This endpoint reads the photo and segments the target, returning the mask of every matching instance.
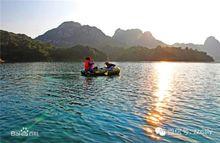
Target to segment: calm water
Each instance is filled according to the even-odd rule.
[[[107,142],[133,142],[137,143],[156,142],[220,142],[220,64],[212,63],[177,63],[154,62],[150,63],[116,63],[122,70],[120,76],[112,77],[98,77],[88,78],[80,76],[80,71],[82,67],[81,63],[33,63],[11,64],[4,64],[0,65],[1,102],[0,115],[0,127],[1,142],[12,143],[21,142],[57,142],[61,143],[72,142],[98,142],[102,143]],[[23,128],[27,128],[27,130],[19,131]]]

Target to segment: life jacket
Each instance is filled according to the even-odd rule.
[[[85,70],[89,70],[90,66],[90,61],[89,60],[85,60],[84,63],[84,68]]]
[[[94,68],[94,63],[91,59],[89,62],[89,68],[92,69]]]

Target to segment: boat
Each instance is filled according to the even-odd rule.
[[[114,67],[113,69],[109,70],[105,68],[95,69],[93,73],[87,72],[83,71],[85,70],[81,71],[81,75],[84,76],[90,77],[93,76],[108,76],[119,75],[120,71],[120,68],[118,67]]]
[[[5,61],[0,58],[0,64],[4,63]]]

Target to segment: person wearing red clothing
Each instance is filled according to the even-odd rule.
[[[90,71],[88,72],[93,72],[93,67],[94,63],[91,57],[86,57],[85,61],[84,62],[84,68],[86,72]]]
[[[87,71],[89,70],[89,57],[87,57],[84,62],[84,70]]]

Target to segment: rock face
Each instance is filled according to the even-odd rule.
[[[120,50],[135,46],[140,46],[150,48],[155,48],[160,45],[161,46],[168,46],[161,41],[157,40],[149,31],[143,32],[138,29],[131,29],[127,30],[117,29],[112,37],[105,35],[101,30],[96,27],[91,26],[87,25],[82,25],[77,22],[69,21],[63,23],[58,27],[48,31],[42,35],[39,36],[35,39],[45,42],[49,43],[58,47],[62,47],[69,48],[78,45],[93,47],[104,53],[109,56],[109,55],[115,57]],[[186,47],[191,48],[195,50],[203,51],[212,56],[216,61],[220,61],[220,45],[218,40],[211,36],[212,37],[208,37],[204,44],[204,45],[195,44],[191,43],[186,44],[182,43],[177,43],[171,46],[180,47]]]
[[[126,31],[119,28],[119,29],[116,30],[113,36],[113,39],[115,39],[122,42],[123,43],[125,43],[127,45],[136,45],[137,43],[137,39],[139,39],[141,37],[142,33],[142,31],[138,29],[136,29],[126,30]]]
[[[81,45],[94,47],[100,50],[102,50],[102,48],[106,46],[117,47],[124,47],[139,46],[143,46],[151,48],[155,48],[159,45],[165,45],[164,43],[154,38],[150,32],[144,32],[144,34],[141,30],[137,29],[133,29],[127,30],[117,29],[113,37],[110,37],[106,35],[99,29],[98,28],[87,25],[82,25],[79,23],[71,21],[67,22],[65,22],[58,26],[58,27],[48,31],[42,35],[38,36],[36,39],[41,40],[39,41],[47,42],[59,47],[71,47],[77,45]]]
[[[114,39],[121,42],[121,43],[125,43],[128,47],[135,46],[142,46],[150,48],[154,48],[160,45],[166,45],[166,44],[154,38],[152,34],[148,31],[143,33],[141,30],[137,29],[131,29],[127,30],[117,29],[113,37],[113,39]]]
[[[220,61],[220,43],[215,37],[211,36],[207,38],[204,43],[204,51],[205,51],[212,56],[213,56],[216,61]]]
[[[215,37],[211,36],[209,37],[205,40],[204,44],[199,44],[187,43],[189,44],[181,43],[176,43],[172,46],[181,47],[186,47],[194,49],[201,51],[207,52],[207,54],[213,57],[215,61],[220,61],[220,43]]]
[[[117,43],[117,41],[114,41],[111,37],[107,36],[99,29],[95,27],[92,27],[88,25],[82,25],[79,23],[71,21],[67,22],[62,23],[59,27],[58,25],[58,27],[48,31],[42,35],[38,36],[39,37],[35,38],[41,41],[50,43],[56,46],[63,47],[71,47],[77,45],[81,45],[95,47],[99,49],[101,47],[107,45],[120,46],[120,43]]]

